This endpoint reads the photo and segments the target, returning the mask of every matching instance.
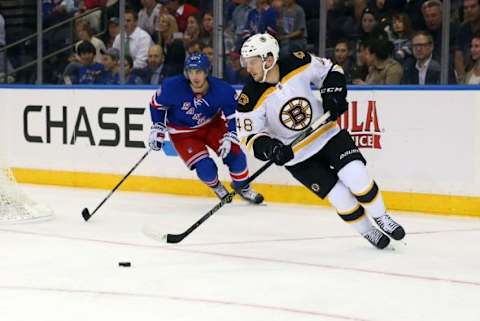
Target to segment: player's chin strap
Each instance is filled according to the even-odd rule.
[[[179,234],[165,234],[153,231],[153,230],[144,230],[145,234],[150,237],[157,240],[169,243],[179,243],[202,224],[206,220],[226,204],[232,202],[233,198],[237,193],[235,189],[228,194],[216,205],[208,212],[205,214],[183,233]],[[324,125],[331,115],[328,111],[318,119],[309,127],[301,133],[295,139],[290,145],[293,148]],[[236,190],[241,190],[253,181],[273,164],[273,160],[269,160],[259,169],[239,186]]]
[[[260,81],[261,83],[265,82],[267,75],[268,71],[269,71],[275,66],[276,62],[276,59],[269,68],[264,67],[266,66],[266,61],[263,61],[262,65],[263,72],[263,76],[261,81]],[[263,60],[263,58],[261,59]]]

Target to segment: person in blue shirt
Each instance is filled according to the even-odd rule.
[[[188,57],[184,66],[184,74],[165,78],[162,87],[153,95],[150,105],[152,124],[149,139],[149,145],[152,150],[161,150],[167,130],[176,150],[190,170],[195,170],[199,179],[214,191],[217,196],[222,200],[229,192],[218,179],[218,167],[210,155],[207,147],[220,157],[229,170],[232,181],[231,187],[235,189],[242,198],[254,204],[259,204],[263,202],[263,196],[252,189],[249,185],[243,186],[244,182],[248,177],[247,159],[241,148],[237,137],[235,113],[237,103],[235,90],[228,84],[222,80],[208,75],[211,68],[207,55],[200,53],[195,53]]]
[[[95,62],[94,60],[96,53],[96,49],[92,43],[88,41],[82,41],[77,48],[77,53],[80,59],[81,66],[79,66],[77,79],[79,84],[94,84],[98,82],[100,76],[104,69],[103,65]]]
[[[267,32],[275,37],[277,33],[277,28],[276,15],[275,11],[269,4],[268,0],[257,0],[255,9],[249,12],[242,36],[243,36],[243,40],[255,34]]]
[[[100,50],[102,57],[102,65],[105,67],[99,78],[97,83],[101,84],[116,85],[120,84],[119,65],[119,61],[120,51],[115,48],[110,48],[106,50]]]

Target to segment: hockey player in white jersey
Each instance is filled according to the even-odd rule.
[[[342,68],[327,59],[317,57],[303,51],[299,51],[279,60],[279,46],[275,38],[268,34],[256,34],[247,39],[241,49],[241,61],[253,79],[244,88],[238,99],[237,116],[237,130],[241,139],[257,158],[264,161],[271,160],[277,165],[284,166],[296,179],[322,199],[326,197],[343,220],[351,225],[375,247],[382,249],[389,245],[390,239],[401,240],[405,235],[404,229],[387,214],[381,194],[376,183],[367,172],[365,160],[348,132],[338,126],[336,119],[348,109],[346,82]],[[330,112],[329,122],[293,148],[289,145],[299,133],[328,111]],[[313,94],[311,84],[320,89],[322,102],[318,101]],[[367,215],[373,219],[381,230],[373,226]]]

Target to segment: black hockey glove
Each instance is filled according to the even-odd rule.
[[[276,139],[272,139],[270,143],[270,147],[268,151],[266,156],[276,164],[276,165],[281,166],[283,165],[294,158],[294,154],[292,149],[290,145],[285,145],[280,141]]]
[[[334,121],[343,113],[348,110],[348,103],[346,99],[347,93],[346,83],[345,76],[341,72],[335,71],[331,71],[326,78],[320,91],[322,99],[324,112],[330,111],[329,121]]]

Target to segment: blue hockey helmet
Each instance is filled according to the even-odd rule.
[[[199,69],[204,71],[208,75],[210,71],[211,67],[211,65],[208,56],[202,53],[194,53],[187,57],[184,66],[185,75],[187,76],[187,71],[191,69]]]

